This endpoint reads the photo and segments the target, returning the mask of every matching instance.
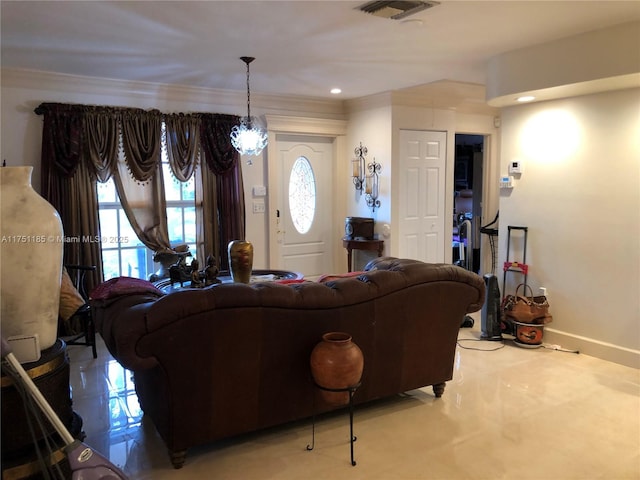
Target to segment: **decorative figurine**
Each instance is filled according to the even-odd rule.
[[[220,283],[220,281],[217,277],[219,270],[216,264],[215,258],[211,255],[208,255],[206,261],[206,266],[203,271],[203,275],[205,283],[205,285],[210,285]]]
[[[186,257],[191,257],[192,255],[189,249],[188,245],[179,245],[173,249],[167,248],[154,252],[153,261],[161,264],[161,268],[149,277],[150,282],[154,282],[166,278],[170,278],[172,282],[183,282],[189,280],[190,273],[186,264]]]
[[[191,267],[187,265],[185,260],[186,256],[191,256],[191,253],[187,251],[178,253],[179,257],[178,262],[170,266],[169,271],[169,275],[172,287],[174,283],[179,282],[182,288],[184,282],[191,280]]]
[[[199,263],[197,259],[193,259],[190,266],[191,268],[191,287],[200,287],[204,285],[201,278],[201,273],[199,270]]]

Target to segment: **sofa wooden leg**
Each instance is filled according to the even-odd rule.
[[[440,384],[435,384],[432,386],[433,390],[434,393],[437,398],[441,397],[444,392],[446,383],[438,383]]]
[[[175,469],[180,469],[184,465],[186,457],[187,450],[171,451],[170,449],[169,453],[170,459],[172,464]]]

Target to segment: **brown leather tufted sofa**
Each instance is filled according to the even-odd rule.
[[[364,354],[364,369],[361,386],[353,396],[356,404],[431,385],[436,396],[443,394],[445,382],[452,378],[457,336],[464,315],[481,309],[485,295],[484,281],[476,274],[452,265],[428,264],[413,260],[385,257],[372,260],[361,275],[322,283],[311,282],[289,285],[272,283],[240,284],[222,284],[203,289],[185,289],[161,297],[150,293],[121,296],[92,304],[97,327],[114,358],[126,368],[133,371],[137,395],[145,415],[150,417],[167,446],[175,469],[184,464],[187,448],[239,434],[312,416],[316,391],[310,376],[309,358],[312,350],[326,331],[349,332]],[[316,412],[332,409],[316,401]]]

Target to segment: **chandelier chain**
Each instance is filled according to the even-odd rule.
[[[250,121],[251,116],[250,109],[250,79],[249,62],[246,63],[247,67],[247,112],[248,120]]]
[[[241,57],[241,60],[246,63],[247,101],[247,117],[240,117],[239,124],[231,129],[230,137],[233,147],[242,155],[252,156],[259,155],[266,146],[268,142],[267,130],[263,127],[260,120],[251,116],[250,105],[250,69],[249,65],[254,59],[254,57]],[[251,165],[252,161],[248,157],[247,164]]]

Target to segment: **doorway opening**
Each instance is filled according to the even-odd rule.
[[[480,226],[482,215],[484,150],[485,139],[483,135],[463,134],[455,134],[454,195],[452,253],[453,263],[473,272],[479,274],[481,262],[481,249]]]

